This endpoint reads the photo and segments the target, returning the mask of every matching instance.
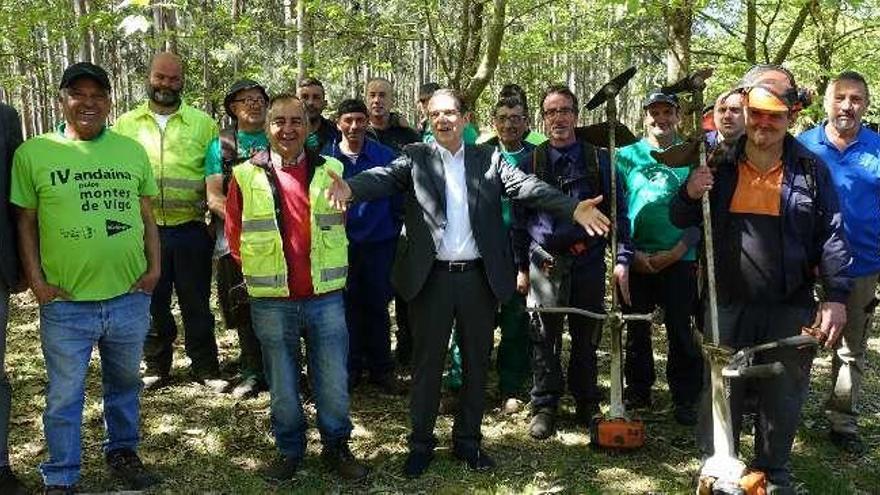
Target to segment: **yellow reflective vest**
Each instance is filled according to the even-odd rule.
[[[275,204],[268,174],[261,166],[248,161],[233,168],[233,175],[241,192],[242,202],[242,220],[240,250],[242,270],[249,295],[253,297],[288,297],[287,264],[284,255],[281,234],[275,212]],[[311,243],[310,247],[311,279],[315,295],[344,288],[347,275],[347,241],[343,213],[333,208],[326,199],[325,192],[333,182],[326,170],[329,168],[341,176],[344,165],[334,158],[321,156],[308,156],[309,166],[314,167],[314,172],[309,185]]]
[[[112,129],[116,132],[132,138],[143,146],[149,157],[159,189],[159,195],[153,199],[153,209],[157,224],[161,226],[173,226],[192,221],[204,221],[206,210],[204,159],[208,145],[218,134],[217,127],[212,118],[202,111],[183,103],[169,119],[163,131],[159,126],[146,102],[119,117]]]

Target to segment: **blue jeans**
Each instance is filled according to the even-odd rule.
[[[251,310],[253,327],[262,348],[264,369],[269,386],[271,411],[277,448],[287,457],[303,458],[306,446],[305,434],[307,426],[301,403],[298,383],[300,366],[297,361],[302,354],[299,348],[302,329],[307,329],[306,340],[309,376],[312,382],[316,401],[318,427],[324,447],[334,447],[348,441],[352,428],[349,411],[348,374],[347,370],[348,338],[343,299],[341,290],[305,300],[262,298],[251,298]]]
[[[0,280],[0,466],[7,466],[9,463],[8,450],[8,432],[11,404],[11,389],[5,369],[6,332],[7,326],[9,292],[2,280]]]
[[[103,445],[106,452],[122,448],[135,450],[139,442],[139,416],[141,384],[139,366],[149,322],[150,295],[139,292],[101,301],[89,302],[54,301],[40,306],[40,326],[42,347],[48,376],[47,403],[43,418],[44,430],[50,458],[40,466],[45,485],[72,485],[78,482],[80,475],[82,414],[85,390],[85,381],[92,350],[97,343],[101,361],[104,414],[107,438]]]

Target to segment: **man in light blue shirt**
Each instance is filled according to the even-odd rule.
[[[869,105],[869,90],[864,77],[852,70],[840,74],[829,83],[823,100],[828,119],[820,125],[801,134],[798,139],[827,164],[838,192],[846,236],[851,246],[852,260],[848,274],[854,278],[854,286],[847,303],[847,323],[833,357],[832,391],[826,405],[831,425],[831,441],[849,453],[864,453],[865,446],[858,433],[857,419],[859,398],[866,361],[865,352],[868,332],[872,327],[872,316],[876,305],[875,290],[880,272],[880,173],[880,135],[862,125],[862,118]]]

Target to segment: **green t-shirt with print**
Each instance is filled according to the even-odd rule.
[[[268,140],[263,130],[259,130],[254,132],[247,132],[239,130],[236,135],[238,152],[239,157],[244,158],[250,158],[255,152],[265,150],[269,147]],[[215,138],[210,143],[207,149],[204,161],[205,175],[208,176],[218,174],[222,174],[222,153],[219,138]]]
[[[140,208],[140,196],[156,196],[158,191],[148,156],[141,145],[135,141],[106,129],[95,139],[87,141],[67,139],[62,130],[35,137],[25,142],[14,154],[10,200],[19,207],[37,210],[41,266],[47,282],[60,287],[76,301],[96,301],[109,299],[126,293],[147,268],[144,239],[144,228]]]
[[[617,168],[623,178],[628,194],[628,213],[631,223],[632,241],[637,250],[652,253],[670,249],[676,245],[683,235],[683,231],[672,224],[669,218],[669,206],[680,187],[687,179],[690,167],[669,167],[656,161],[649,153],[653,150],[660,150],[651,146],[645,138],[621,149],[617,152]],[[687,260],[695,260],[695,251],[692,247],[682,259]]]

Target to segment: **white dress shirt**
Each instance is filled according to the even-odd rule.
[[[447,261],[463,261],[477,259],[481,257],[474,238],[469,214],[463,143],[454,155],[443,147],[435,143],[441,157],[444,169],[446,201],[446,213],[447,223],[437,253],[437,259]]]

